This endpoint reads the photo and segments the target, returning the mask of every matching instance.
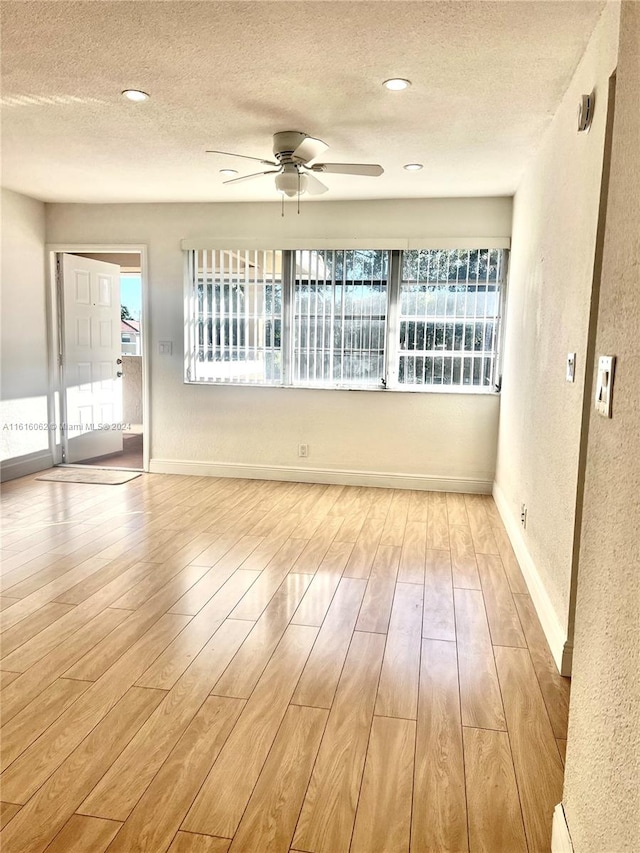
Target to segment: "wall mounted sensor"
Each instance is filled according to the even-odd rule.
[[[588,132],[592,123],[595,100],[595,93],[593,90],[590,94],[582,95],[578,110],[578,132]]]

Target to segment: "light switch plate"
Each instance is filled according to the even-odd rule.
[[[161,355],[172,355],[172,341],[158,341],[158,353]]]
[[[573,383],[575,380],[575,378],[576,352],[568,353],[567,357],[566,376],[566,381]]]
[[[595,399],[595,409],[601,415],[608,418],[612,418],[612,395],[615,365],[615,356],[601,356],[598,360],[598,364]]]

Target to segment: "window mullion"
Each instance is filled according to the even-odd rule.
[[[390,251],[389,272],[387,290],[387,310],[385,334],[385,388],[398,387],[399,351],[400,327],[399,328],[400,304],[401,251],[397,250]]]
[[[282,379],[283,385],[288,386],[292,385],[292,374],[293,336],[295,301],[293,290],[295,274],[294,268],[295,260],[295,252],[290,250],[281,250],[282,290],[282,338],[281,342],[282,352]]]
[[[329,380],[332,384],[335,375],[334,370],[335,338],[335,331],[334,333],[336,310],[335,312],[336,288],[336,279],[335,275],[336,261],[336,251],[331,251],[331,276],[329,284],[330,288],[330,323],[329,346]]]
[[[308,271],[306,276],[307,280],[307,316],[306,320],[307,324],[306,333],[306,380],[308,384],[311,377],[310,367],[311,359],[311,328],[312,324],[311,299],[311,282],[312,278],[311,267],[311,251],[309,251],[308,256],[309,256],[308,267]]]
[[[347,284],[348,254],[349,253],[345,252],[342,279],[340,283],[341,293],[340,331],[340,383],[344,383],[345,353],[345,309],[347,294]]]

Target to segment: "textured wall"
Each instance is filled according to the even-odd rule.
[[[0,412],[2,427],[14,425],[14,429],[0,429],[0,459],[9,459],[48,448],[48,433],[41,430],[15,429],[15,425],[47,422],[48,361],[46,343],[45,296],[45,207],[43,203],[2,188],[1,205],[2,241],[1,293],[2,307],[1,393]]]
[[[622,8],[611,169],[597,335],[597,354],[617,355],[612,420],[593,414],[590,418],[576,616],[574,661],[564,799],[566,814],[576,853],[636,853],[640,848],[640,539],[637,531],[640,514],[640,164],[637,147],[640,136],[640,3],[624,2]]]
[[[320,237],[373,238],[510,236],[511,199],[436,199],[419,201],[347,202],[303,203],[299,217],[290,206],[283,220],[278,204],[47,205],[47,237],[50,242],[104,243],[143,243],[149,246],[151,365],[151,457],[157,459],[292,466],[458,478],[493,480],[500,399],[495,395],[437,393],[433,394],[198,386],[183,384],[183,256],[179,246],[181,238],[239,236],[261,239]],[[173,340],[172,356],[157,355],[158,340]],[[308,461],[298,459],[296,446],[303,441],[311,445]]]
[[[540,150],[526,172],[515,196],[506,344],[496,482],[519,525],[520,503],[528,507],[527,529],[521,533],[562,627],[567,628],[586,347],[605,128],[608,79],[616,64],[618,8],[611,4],[602,16]],[[596,90],[595,122],[589,134],[576,133],[577,104],[581,95]],[[565,382],[566,355],[577,351],[576,383]]]

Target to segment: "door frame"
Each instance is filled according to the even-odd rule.
[[[57,255],[63,253],[137,254],[140,258],[141,282],[141,339],[143,388],[142,403],[143,431],[143,471],[148,473],[150,464],[150,354],[148,264],[148,248],[146,244],[48,243],[45,247],[47,262],[47,346],[49,358],[48,422],[57,426],[49,431],[49,444],[54,466],[62,463],[62,436],[60,427],[61,421],[63,385],[60,361],[62,318],[57,278]]]

